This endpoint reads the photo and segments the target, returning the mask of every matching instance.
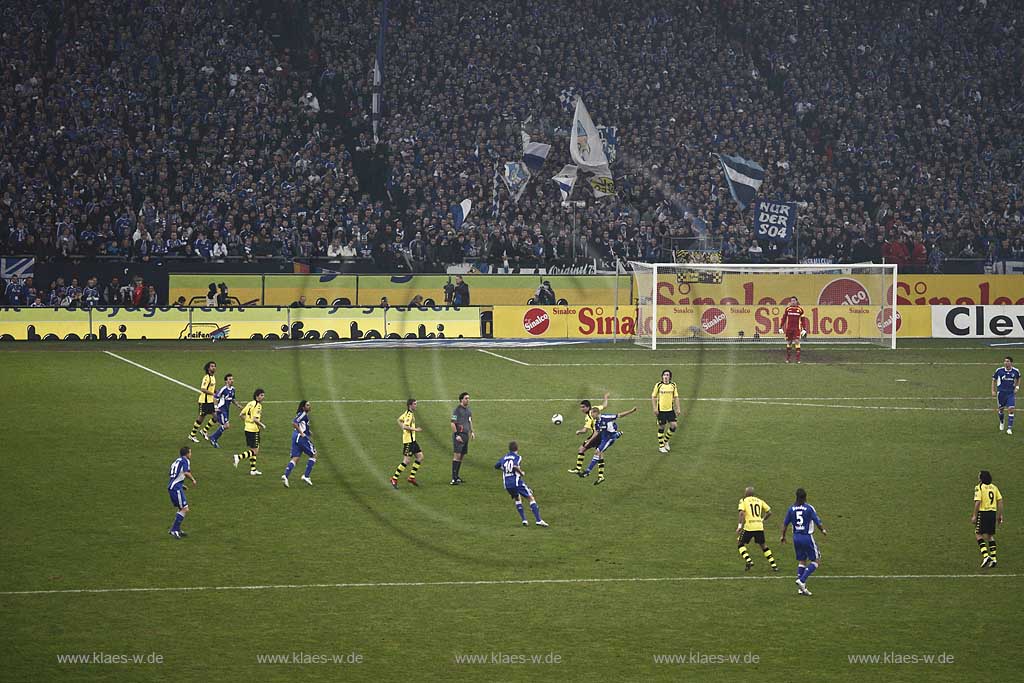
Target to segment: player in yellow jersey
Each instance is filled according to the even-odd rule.
[[[199,442],[197,435],[202,427],[202,434],[204,439],[208,439],[209,430],[216,422],[215,414],[216,374],[216,362],[210,361],[204,365],[204,375],[201,381],[198,403],[198,414],[188,438],[193,442]],[[205,416],[209,417],[205,425],[202,425]]]
[[[411,459],[415,458],[407,481],[414,486],[418,486],[416,475],[423,461],[424,455],[421,448],[416,440],[416,433],[421,432],[422,428],[417,427],[415,423],[415,412],[417,405],[416,399],[410,398],[407,402],[407,409],[396,419],[402,431],[403,450],[401,463],[397,467],[389,481],[393,488],[398,489],[398,478],[409,464]]]
[[[672,380],[672,371],[665,369],[662,374],[661,380],[655,385],[651,395],[653,412],[658,422],[658,440],[659,452],[667,454],[670,450],[670,441],[678,426],[677,418],[681,415],[681,410],[677,385]]]
[[[244,421],[244,432],[248,449],[241,454],[233,454],[233,463],[236,468],[242,459],[248,458],[250,465],[250,476],[258,476],[263,473],[256,468],[256,459],[260,449],[261,433],[267,429],[262,420],[262,405],[266,394],[263,389],[257,388],[253,394],[253,400],[247,403],[240,414]]]
[[[592,404],[589,400],[585,399],[580,402],[580,407],[581,411],[584,415],[584,423],[583,427],[575,432],[576,435],[580,435],[589,434],[580,446],[578,450],[576,463],[574,468],[568,470],[569,473],[578,474],[584,470],[583,464],[585,459],[586,452],[591,449],[596,448],[600,443],[600,433],[596,431],[595,420],[591,415]],[[609,400],[609,393],[606,392],[603,397],[603,403],[595,407],[597,408],[599,413],[605,409]]]
[[[745,546],[752,540],[758,544],[762,550],[773,571],[779,571],[778,566],[769,547],[765,544],[764,523],[771,515],[771,509],[765,501],[755,496],[753,486],[747,486],[744,492],[744,497],[739,501],[738,508],[739,516],[737,529],[738,543],[738,551],[745,564],[745,570],[749,571],[753,566],[753,562]]]
[[[971,517],[971,523],[975,525],[976,540],[979,547],[982,559],[981,568],[997,567],[996,542],[995,537],[997,524],[1003,524],[1003,499],[997,486],[993,485],[991,473],[983,470],[979,474],[979,484],[975,486],[973,511]]]

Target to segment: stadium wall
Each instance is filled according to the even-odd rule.
[[[265,339],[348,340],[383,338],[480,338],[483,327],[480,309],[443,307],[425,308],[325,308],[295,309],[284,307],[236,307],[232,308],[106,308],[84,309],[0,308],[0,341],[36,341],[125,340]]]
[[[308,306],[323,298],[329,306],[342,299],[342,305],[376,306],[385,295],[392,305],[406,305],[416,294],[439,303],[444,301],[444,286],[453,280],[449,275],[209,274],[171,274],[169,288],[171,302],[183,296],[187,302],[204,299],[210,283],[225,283],[242,305],[288,306],[305,294]],[[888,303],[890,293],[879,290],[877,276],[830,274],[808,275],[760,274],[731,274],[718,283],[691,283],[669,274],[658,278],[659,305],[772,305],[796,295],[804,305],[877,305]],[[473,306],[525,306],[543,280],[550,281],[558,299],[572,306],[615,305],[617,276],[619,304],[636,303],[631,276],[597,275],[465,275]],[[899,277],[896,293],[899,307],[918,305],[1024,305],[1024,277],[1017,275],[911,275]]]

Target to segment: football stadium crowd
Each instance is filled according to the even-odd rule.
[[[947,259],[1024,259],[1024,26],[1010,4],[975,0],[839,3],[823,0],[784,4],[758,0],[670,0],[480,3],[467,1],[389,0],[385,35],[379,144],[374,143],[371,102],[381,3],[260,0],[207,3],[193,0],[19,3],[1,0],[3,23],[0,57],[0,255],[29,255],[43,261],[103,256],[140,262],[175,257],[217,262],[299,258],[372,264],[379,271],[433,272],[462,261],[521,269],[634,260],[665,261],[680,247],[719,248],[726,262],[794,260],[796,245],[754,240],[751,213],[733,202],[715,154],[738,154],[765,167],[761,198],[799,202],[800,258],[836,262],[891,261],[918,272],[942,272]],[[617,127],[613,196],[595,198],[582,181],[566,204],[551,178],[569,159],[573,96],[582,96],[596,124]],[[498,164],[521,159],[523,127],[536,140],[554,146],[544,166],[516,202],[494,171]],[[450,208],[468,198],[473,204],[469,217],[458,227]]]

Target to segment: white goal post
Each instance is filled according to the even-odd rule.
[[[781,264],[653,263],[631,262],[633,274],[633,302],[636,308],[636,343],[654,350],[661,344],[705,342],[757,342],[782,338],[779,327],[780,315],[793,296],[804,310],[804,324],[809,342],[878,344],[896,350],[896,333],[900,323],[896,300],[897,264]]]

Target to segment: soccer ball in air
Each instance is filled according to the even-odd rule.
[[[558,425],[562,424],[563,420],[563,416],[557,413],[551,416],[551,420],[554,425]]]

